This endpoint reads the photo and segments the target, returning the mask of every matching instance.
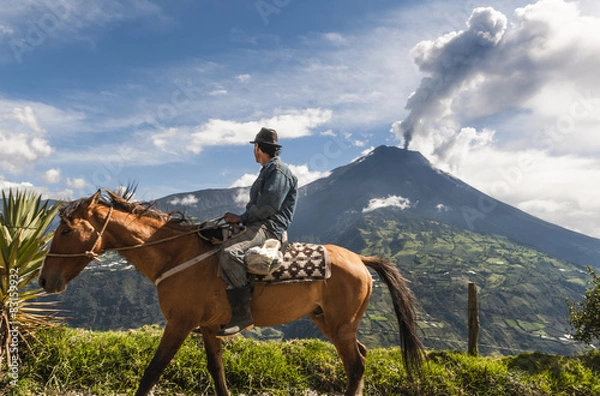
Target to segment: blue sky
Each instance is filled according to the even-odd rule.
[[[0,188],[29,188],[52,198],[71,199],[89,195],[99,187],[113,188],[136,180],[139,199],[148,200],[174,193],[250,184],[258,171],[249,142],[263,124],[278,129],[285,159],[305,184],[385,143],[420,151],[436,166],[499,199],[552,222],[600,238],[600,139],[597,134],[600,126],[600,5],[590,0],[491,1],[454,4],[438,1],[309,1],[287,0],[232,1],[127,1],[26,0],[3,3],[0,18]]]

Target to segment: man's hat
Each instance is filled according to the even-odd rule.
[[[282,146],[278,144],[278,138],[277,133],[274,129],[268,128],[263,127],[258,133],[253,141],[249,142],[253,144],[258,143],[267,144],[281,148]]]

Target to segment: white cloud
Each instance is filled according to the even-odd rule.
[[[248,203],[249,197],[249,193],[250,189],[248,188],[240,188],[234,197],[234,203],[240,208],[245,208],[246,204]]]
[[[194,206],[197,202],[198,204],[198,198],[192,194],[189,194],[181,198],[175,198],[168,202],[171,204],[173,205]]]
[[[318,108],[310,108],[302,111],[294,110],[268,118],[263,118],[256,121],[241,122],[221,119],[211,119],[206,123],[195,128],[170,128],[165,132],[158,133],[152,136],[154,145],[164,151],[173,152],[191,152],[198,155],[206,146],[239,145],[246,144],[254,138],[256,134],[264,125],[278,130],[280,142],[287,140],[311,135],[313,129],[330,120],[332,116],[332,111]]]
[[[483,192],[501,201],[522,209],[533,215],[555,224],[596,237],[600,237],[600,229],[597,220],[600,209],[600,185],[591,181],[600,179],[600,161],[596,158],[580,158],[574,155],[553,156],[542,150],[519,150],[503,151],[490,146],[470,153],[469,159],[453,174],[457,177]],[[486,208],[481,208],[484,213]]]
[[[61,179],[61,173],[60,169],[56,169],[52,168],[54,169],[50,169],[45,172],[44,177],[45,182],[49,184],[53,184],[58,183]]]
[[[329,176],[330,172],[328,171],[323,172],[315,171],[311,171],[308,169],[308,165],[295,165],[289,164],[290,169],[293,173],[298,179],[298,185],[303,186],[312,182],[318,179],[323,178]]]
[[[333,44],[338,45],[342,45],[347,43],[347,41],[345,37],[341,34],[337,32],[329,32],[331,33],[327,33],[323,34],[323,38],[327,41],[332,43]]]
[[[34,186],[32,183],[28,182],[13,182],[5,180],[4,180],[2,176],[0,176],[0,190],[5,191],[11,190],[28,191],[35,191]]]
[[[214,96],[224,96],[228,94],[228,91],[225,89],[218,89],[209,92],[209,95]]]
[[[360,156],[353,158],[351,162],[362,161],[364,160],[366,156],[371,155],[374,149],[374,147],[369,147],[371,148],[366,149],[361,152]]]
[[[17,107],[13,109],[13,118],[18,121],[24,125],[29,127],[35,134],[44,134],[45,130],[41,127],[37,118],[33,110],[29,105],[24,107]]]
[[[540,217],[544,217],[544,215],[551,213],[555,213],[561,211],[566,211],[571,210],[569,203],[565,202],[558,202],[547,199],[538,199],[536,200],[532,200],[520,202],[518,205],[518,208],[528,213],[533,214]]]
[[[363,157],[371,154],[371,152],[376,148],[372,146],[366,149],[361,152],[361,156]]]
[[[173,154],[177,154],[177,152],[173,150],[170,146],[175,139],[177,139],[178,129],[173,127],[167,128],[163,131],[155,134],[151,136],[152,141],[155,147],[165,152]]]
[[[243,187],[248,187],[252,185],[256,179],[258,175],[259,174],[245,174],[235,181],[230,185],[230,188]]]
[[[80,190],[85,188],[87,184],[84,178],[67,178],[66,182],[68,187],[75,189],[79,189]]]
[[[309,170],[308,165],[298,165],[288,164],[289,167],[293,174],[297,177],[298,181],[298,186],[300,187],[310,183],[318,179],[329,176],[330,172],[326,171],[327,172],[311,171]],[[235,181],[230,187],[248,187],[252,185],[256,179],[258,175],[256,174],[245,174]]]
[[[451,132],[444,136],[441,142],[438,139],[440,135],[434,138],[434,144],[439,143],[433,148],[433,153],[430,157],[434,158],[437,167],[448,170],[453,171],[461,166],[463,162],[468,160],[469,155],[472,151],[480,149],[489,145],[493,140],[496,131],[485,129],[478,131],[473,128],[467,127],[460,129],[458,133]]]
[[[368,212],[376,210],[381,208],[388,207],[394,207],[403,210],[410,208],[412,204],[409,199],[399,196],[395,196],[391,195],[386,198],[374,198],[369,201],[367,207],[363,208],[362,212]]]
[[[8,113],[0,114],[0,151],[0,169],[13,173],[20,173],[30,168],[37,159],[49,156],[54,150],[49,144],[47,140],[45,131],[41,126],[32,108],[28,106],[22,108],[18,107],[12,108]]]
[[[68,188],[55,191],[51,191],[45,186],[32,183],[27,181],[19,182],[10,181],[5,179],[4,176],[0,175],[0,191],[8,191],[9,189],[22,191],[26,191],[31,193],[38,194],[44,199],[63,200],[70,200],[74,199],[74,191]]]
[[[241,74],[236,76],[236,80],[240,82],[241,83],[246,83],[250,81],[252,77],[250,74]]]
[[[14,30],[10,27],[4,25],[0,25],[0,35],[4,35],[9,36],[13,34],[14,32]]]
[[[435,207],[438,212],[445,212],[451,210],[451,208],[445,205],[440,203],[441,204],[437,204]]]
[[[90,125],[83,112],[70,109],[62,109],[43,102],[11,99],[0,96],[0,129],[15,132],[23,132],[45,138],[49,136],[56,137],[63,137],[76,135],[80,136],[82,132],[86,132],[91,130],[98,131],[98,125]]]

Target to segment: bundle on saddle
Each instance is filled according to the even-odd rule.
[[[302,282],[328,279],[331,274],[330,263],[326,248],[322,245],[296,242],[285,243],[283,247],[280,241],[273,239],[269,239],[261,246],[251,248],[244,254],[248,273],[255,275],[254,281],[264,283],[287,282]],[[201,237],[214,245],[218,245],[245,232],[245,227],[221,222],[222,218],[202,223],[198,232]]]

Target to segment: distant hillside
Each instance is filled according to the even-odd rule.
[[[434,349],[451,347],[465,351],[467,328],[467,283],[474,282],[478,288],[481,328],[479,349],[485,353],[515,353],[525,350],[541,350],[549,353],[568,354],[584,347],[565,338],[569,328],[566,318],[568,314],[566,299],[579,300],[583,294],[588,277],[586,272],[577,266],[551,257],[533,249],[510,242],[507,238],[496,235],[484,235],[425,220],[416,219],[397,209],[382,209],[364,217],[355,226],[357,231],[340,236],[363,254],[383,256],[397,263],[403,274],[412,282],[411,287],[417,296],[422,308],[419,325],[427,346]],[[378,289],[368,312],[380,321],[371,321],[371,327],[376,326],[369,336],[382,337],[375,329],[387,329],[393,323],[384,289]]]

